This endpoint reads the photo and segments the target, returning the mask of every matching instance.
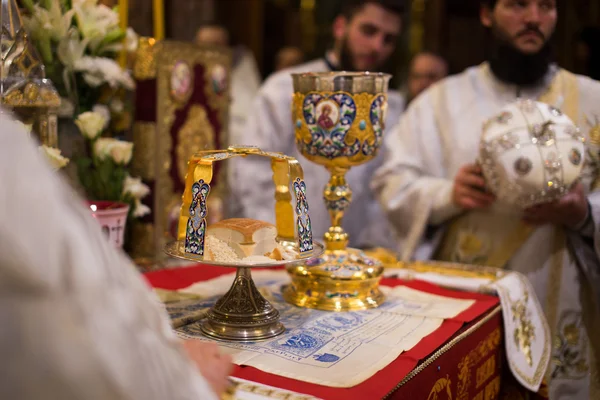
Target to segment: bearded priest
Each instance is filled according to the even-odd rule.
[[[582,179],[558,200],[523,209],[523,213],[509,216],[498,211],[496,198],[487,189],[481,169],[477,163],[483,123],[519,98],[535,100],[560,109],[580,127],[584,136],[591,127],[587,122],[600,113],[600,83],[557,67],[552,61],[551,39],[555,30],[558,14],[555,0],[483,0],[480,12],[481,23],[492,32],[493,41],[488,61],[470,68],[431,87],[412,103],[398,125],[386,138],[384,165],[376,173],[373,186],[399,237],[402,259],[429,259],[486,265],[520,271],[529,278],[544,309],[554,338],[548,373],[550,399],[581,399],[600,398],[596,347],[600,344],[597,327],[600,284],[600,193],[590,191],[590,180]],[[477,260],[461,258],[464,253],[459,240],[471,234],[473,242],[489,246],[476,246],[481,252]]]

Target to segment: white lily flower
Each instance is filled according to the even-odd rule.
[[[92,57],[86,56],[75,63],[75,70],[83,73],[85,81],[92,86],[99,86],[103,83],[106,83],[113,88],[122,87],[131,90],[135,88],[135,84],[128,72],[122,69],[116,61],[102,57]]]
[[[103,129],[106,129],[111,119],[111,114],[108,106],[100,104],[97,104],[93,106],[92,111],[101,115],[102,115],[105,120],[105,123]]]
[[[61,8],[59,0],[50,0],[50,8],[48,9],[35,5],[33,15],[29,18],[24,18],[24,23],[25,27],[34,37],[49,36],[53,40],[58,42],[65,38],[68,34],[75,11],[74,10],[70,10],[63,14]]]
[[[141,203],[142,202],[138,199],[137,198],[134,205],[133,216],[137,218],[142,217],[150,213],[151,209],[146,205]]]
[[[83,37],[89,40],[92,51],[96,51],[102,43],[107,34],[119,27],[119,18],[118,14],[108,7],[102,4],[98,5],[91,1],[79,1],[73,3],[73,8],[79,29]]]
[[[148,195],[150,191],[149,187],[143,183],[140,177],[135,178],[128,175],[124,180],[123,191],[123,195],[130,194],[133,198],[137,199],[141,199]]]
[[[79,34],[74,28],[59,42],[57,49],[57,54],[59,59],[65,67],[71,70],[74,69],[75,65],[84,55],[90,39],[80,39]]]

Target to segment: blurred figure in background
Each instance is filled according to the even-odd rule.
[[[283,69],[295,66],[304,62],[304,52],[300,48],[293,46],[284,47],[277,52],[275,59],[275,71],[279,71]]]
[[[255,145],[265,150],[280,152],[297,158],[301,162],[306,178],[307,192],[314,238],[321,238],[331,225],[330,217],[323,200],[323,190],[331,175],[321,166],[307,161],[297,150],[291,114],[293,87],[291,74],[305,72],[350,71],[384,71],[395,50],[402,27],[402,15],[404,2],[400,0],[346,0],[343,5],[343,9],[335,19],[332,27],[333,47],[322,57],[294,67],[282,70],[270,76],[261,88],[252,106],[246,127],[237,141],[250,145]],[[353,217],[343,219],[343,227],[350,237],[350,245],[354,247],[392,247],[395,243],[386,219],[367,184],[382,158],[378,157],[370,162],[350,169],[346,179],[352,190],[352,201],[346,214]],[[268,159],[259,157],[234,158],[230,162],[233,180],[230,185],[232,211],[235,217],[247,217],[274,222],[274,201],[271,165]],[[398,91],[389,90],[386,132],[397,119],[404,108],[404,100]]]
[[[422,92],[430,86],[448,75],[448,65],[445,59],[441,56],[432,52],[424,51],[416,54],[413,58],[410,64],[407,82],[407,105]]]
[[[219,46],[226,47],[230,47],[230,36],[228,30],[224,26],[217,24],[210,23],[199,28],[196,34],[196,44]]]
[[[231,102],[229,113],[229,137],[234,138],[243,137],[243,131],[247,116],[250,110],[250,106],[260,86],[261,80],[260,73],[254,55],[244,46],[234,44],[228,31],[224,26],[212,23],[201,27],[197,32],[196,37],[196,43],[200,45],[212,45],[228,47],[232,48]]]

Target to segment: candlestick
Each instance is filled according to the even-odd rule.
[[[153,0],[153,10],[154,32],[154,37],[156,40],[160,40],[164,39],[164,0]]]
[[[119,24],[121,31],[127,33],[128,23],[128,0],[119,0],[118,4],[119,20]],[[122,68],[125,68],[127,63],[127,53],[126,44],[127,36],[125,35],[123,39],[123,48],[120,53],[119,58],[119,63]]]

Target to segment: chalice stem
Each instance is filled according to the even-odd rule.
[[[352,195],[351,190],[346,181],[345,175],[349,168],[332,167],[328,168],[331,175],[329,181],[324,190],[324,198],[331,220],[331,226],[324,236],[325,245],[327,250],[342,250],[346,249],[348,242],[348,235],[343,229],[341,225],[344,214],[351,201]]]

